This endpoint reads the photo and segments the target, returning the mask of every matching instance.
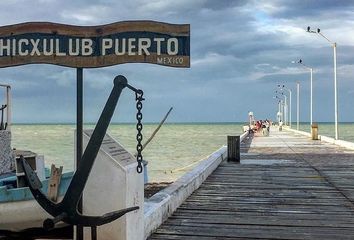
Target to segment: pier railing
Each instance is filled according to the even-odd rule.
[[[349,149],[353,149],[354,151],[354,143],[352,142],[347,141],[343,140],[337,140],[331,137],[326,136],[322,135],[318,135],[318,140],[333,144],[344,147]],[[289,128],[285,128],[286,130],[300,134],[306,136],[311,137],[311,133],[310,133],[303,131],[293,129]]]
[[[228,152],[225,145],[206,158],[198,162],[198,164],[194,166],[194,168],[187,172],[173,183],[166,188],[160,191],[144,202],[144,215],[145,235],[145,239],[153,232],[186,200],[205,180],[220,164],[221,162],[226,161]],[[241,142],[248,136],[249,132],[248,131],[238,136]]]

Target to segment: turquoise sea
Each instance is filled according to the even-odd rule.
[[[164,124],[153,140],[143,152],[144,158],[149,161],[149,177],[151,182],[160,181],[173,181],[200,160],[206,157],[219,148],[226,144],[226,136],[240,134],[244,123],[208,123],[198,124],[195,123],[191,124]],[[69,171],[73,169],[74,163],[74,135],[75,125],[69,124],[22,124],[12,126],[12,147],[19,149],[27,149],[45,156],[46,165],[49,166],[53,163],[64,166],[65,171]],[[136,140],[135,142],[136,130],[134,124],[113,124],[108,128],[108,133],[117,140],[131,152],[135,153]],[[341,139],[354,142],[354,123],[340,123],[339,128],[339,135]],[[334,125],[330,123],[319,123],[319,134],[334,137]],[[144,140],[148,139],[157,126],[157,124],[145,124],[143,130]],[[310,132],[310,123],[300,123],[300,130]],[[85,128],[93,128],[93,125],[86,125]],[[296,128],[296,123],[293,123],[292,128]]]
[[[164,124],[160,130],[143,152],[143,157],[149,162],[148,166],[149,178],[149,182],[164,181],[172,181],[194,166],[193,164],[206,157],[216,150],[226,144],[226,135],[239,135],[242,131],[242,123],[230,124],[232,123],[216,123],[209,124]],[[30,150],[45,157],[46,167],[53,163],[59,166],[64,166],[64,171],[69,171],[74,169],[74,137],[75,125],[69,124],[21,124],[12,126],[12,147],[19,149]],[[136,144],[136,129],[134,124],[111,124],[107,132],[118,141],[132,153],[135,154]],[[143,129],[144,141],[150,137],[153,131],[157,128],[158,124],[145,124]],[[94,125],[87,125],[83,128],[94,128]]]
[[[338,131],[339,139],[348,141],[353,142],[354,142],[354,123],[339,123],[338,126]],[[322,135],[334,138],[335,134],[335,127],[334,123],[318,123],[319,134]],[[310,132],[310,123],[302,123],[300,124],[299,125],[299,130]],[[293,129],[296,129],[296,123],[293,123],[292,126]]]

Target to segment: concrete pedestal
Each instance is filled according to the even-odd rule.
[[[104,138],[83,193],[83,211],[84,215],[95,216],[100,216],[106,213],[132,207],[139,206],[138,210],[126,214],[120,218],[110,223],[98,227],[97,232],[98,240],[140,240],[144,239],[144,174],[137,173],[137,162],[133,155],[128,152],[122,145],[106,134]],[[86,146],[92,134],[93,130],[84,130],[83,139],[84,146]],[[89,228],[84,228],[84,240],[91,240],[91,233]]]

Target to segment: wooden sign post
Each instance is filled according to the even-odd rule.
[[[126,63],[145,63],[156,64],[164,66],[186,68],[190,67],[190,24],[173,24],[151,21],[126,21],[98,26],[77,26],[46,22],[30,22],[0,27],[0,68],[29,64],[54,64],[68,67],[77,68],[77,124],[76,147],[77,151],[76,160],[77,167],[82,155],[83,115],[83,68],[97,68]],[[78,228],[76,239],[80,240],[84,237],[82,229]]]
[[[149,21],[129,21],[127,22],[119,22],[106,25],[96,26],[75,26],[44,22],[32,22],[0,27],[0,67],[6,67],[34,63],[45,63],[78,68],[95,68],[108,66],[125,63],[149,63],[175,67],[190,67],[190,26],[187,24],[180,25]]]

